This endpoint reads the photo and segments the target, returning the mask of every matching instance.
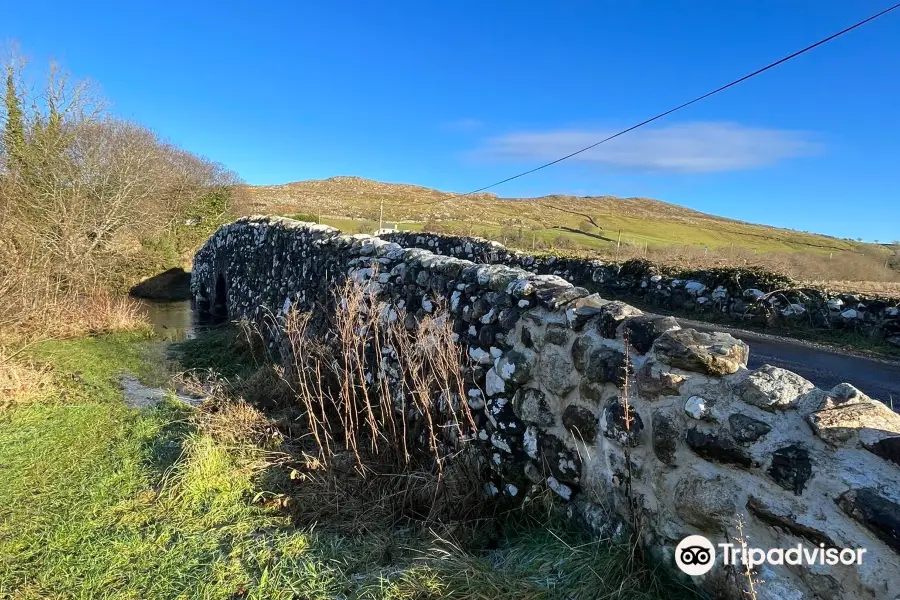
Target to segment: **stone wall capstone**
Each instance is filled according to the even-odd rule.
[[[673,272],[642,258],[621,263],[548,255],[534,255],[509,249],[492,240],[431,233],[392,231],[378,236],[403,246],[424,248],[434,253],[462,258],[478,263],[503,264],[542,274],[554,274],[586,289],[685,314],[715,314],[737,323],[750,323],[760,326],[801,326],[816,329],[858,331],[900,347],[900,298],[870,297],[802,286],[786,277],[757,268],[726,268]]]
[[[479,424],[475,441],[488,454],[491,471],[484,483],[485,493],[523,500],[549,489],[571,513],[600,537],[622,535],[633,523],[640,523],[643,544],[674,570],[674,547],[686,535],[703,534],[715,544],[734,540],[737,516],[742,517],[744,535],[754,547],[866,548],[863,565],[767,565],[761,568],[758,599],[900,599],[900,416],[847,383],[823,391],[796,374],[771,366],[747,370],[748,347],[728,334],[681,329],[673,319],[646,315],[623,302],[609,301],[554,274],[537,274],[505,264],[482,264],[364,235],[347,236],[332,228],[280,218],[246,217],[219,229],[195,256],[191,284],[198,306],[226,311],[231,319],[258,319],[327,300],[335,284],[350,278],[365,285],[371,295],[420,318],[445,302],[458,340],[473,361],[467,400]],[[696,582],[721,597],[735,575],[719,564]]]

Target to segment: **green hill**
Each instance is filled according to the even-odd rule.
[[[382,204],[385,226],[487,237],[513,247],[542,251],[589,253],[605,257],[648,256],[665,262],[758,263],[803,279],[900,282],[900,274],[888,267],[894,251],[889,247],[723,218],[650,198],[622,198],[610,196],[583,197],[554,195],[531,198],[505,198],[486,193],[463,197],[426,187],[379,182],[357,177],[335,177],[327,179],[296,182],[277,186],[249,186],[240,213],[301,214],[351,232],[375,230]]]

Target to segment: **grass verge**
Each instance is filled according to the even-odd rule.
[[[0,543],[0,598],[357,598],[380,599],[445,598],[598,598],[645,599],[693,597],[690,592],[655,572],[630,568],[627,549],[589,540],[563,526],[553,530],[521,514],[504,519],[491,549],[408,523],[345,533],[340,523],[324,522],[297,526],[297,514],[308,507],[289,502],[291,489],[307,484],[293,480],[288,449],[269,418],[240,400],[194,410],[171,399],[142,412],[126,408],[114,381],[125,370],[158,379],[159,368],[148,366],[148,356],[159,360],[159,348],[144,336],[123,334],[58,342],[44,342],[28,349],[28,359],[49,366],[52,378],[38,401],[11,404],[0,410]],[[206,364],[224,357],[213,350],[229,340],[223,330],[217,343],[199,342],[192,349],[207,348]],[[231,364],[237,372],[249,365]]]

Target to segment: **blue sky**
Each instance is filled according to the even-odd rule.
[[[345,174],[466,192],[562,155],[718,86],[886,7],[889,1],[766,0],[485,2],[481,1],[184,2],[17,2],[1,12],[0,40],[15,40],[34,62],[57,59],[76,75],[98,81],[117,113],[150,126],[175,143],[228,165],[251,184],[270,184]],[[506,197],[556,193],[652,197],[724,216],[846,237],[886,241],[900,238],[900,71],[900,10],[761,76],[573,160],[491,190]]]

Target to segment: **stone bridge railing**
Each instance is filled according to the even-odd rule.
[[[748,347],[729,335],[681,329],[672,318],[648,316],[622,302],[610,302],[555,275],[537,275],[514,267],[476,263],[363,235],[347,236],[332,228],[279,218],[251,217],[222,227],[195,256],[191,285],[199,305],[222,308],[232,319],[253,318],[295,307],[303,311],[332,294],[332,285],[350,277],[365,282],[371,294],[419,318],[433,310],[439,300],[446,301],[458,339],[473,361],[467,400],[478,421],[477,441],[488,455],[491,471],[484,482],[487,493],[523,498],[549,488],[597,535],[612,535],[639,521],[644,544],[671,566],[676,544],[687,535],[701,534],[715,543],[733,541],[738,518],[751,545],[763,549],[792,547],[865,549],[862,565],[767,565],[761,568],[758,599],[842,598],[896,600],[900,591],[900,415],[846,383],[824,391],[794,373],[770,366],[747,371]],[[717,596],[727,596],[736,575],[719,563],[697,582]]]
[[[736,323],[750,323],[757,326],[800,327],[822,330],[836,330],[858,332],[900,348],[900,298],[870,297],[804,286],[786,277],[757,268],[720,268],[675,272],[643,259],[615,262],[546,255],[534,255],[510,249],[490,240],[419,232],[388,232],[379,237],[406,247],[419,247],[438,254],[467,259],[477,263],[502,264],[541,274],[554,274],[588,290],[687,315],[709,315]]]

